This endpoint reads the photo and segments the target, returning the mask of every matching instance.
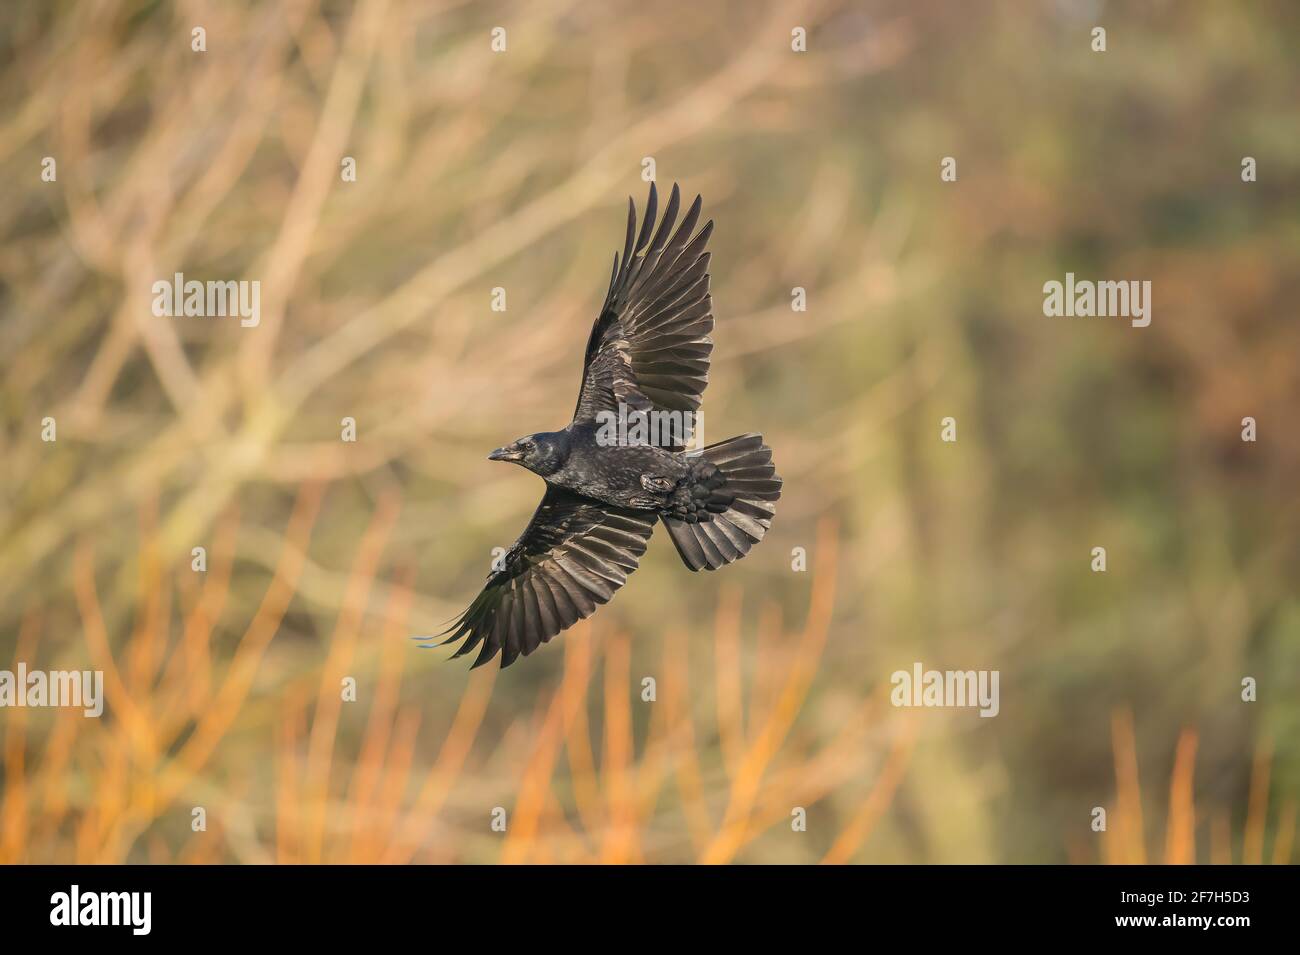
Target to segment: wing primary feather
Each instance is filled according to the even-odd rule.
[[[649,232],[654,226],[654,211],[648,211],[637,247],[640,257],[624,284],[629,289],[638,286],[642,275],[652,273],[657,269],[660,259],[660,254],[675,220],[679,203],[679,191],[675,183],[668,207],[652,243],[642,252]],[[654,185],[652,182],[651,203],[650,210],[654,208]]]
[[[498,651],[491,641],[484,641],[479,655],[469,669],[475,669],[487,663],[495,656]]]
[[[537,582],[531,581],[523,585],[525,599],[524,608],[525,627],[521,640],[522,652],[527,655],[537,648],[546,638],[546,627],[544,623],[538,592]]]
[[[532,588],[533,594],[537,604],[537,612],[542,625],[542,642],[547,641],[564,628],[560,614],[556,606],[553,594],[550,588],[547,571],[539,566],[537,570],[537,577]]]
[[[657,193],[656,184],[652,182],[650,188],[647,204],[640,232],[636,241],[635,252],[639,253],[646,245],[649,240],[651,231],[656,220],[657,206]]]
[[[700,213],[701,201],[698,196],[670,241],[658,258],[655,269],[648,270],[639,275],[635,282],[627,283],[624,293],[616,298],[623,301],[632,300],[652,278],[662,274],[671,275],[677,262],[682,261],[690,264],[693,260],[690,249],[692,233]],[[712,230],[712,220],[700,232],[706,243]],[[696,236],[697,243],[700,236]]]
[[[501,667],[506,668],[521,654],[526,623],[524,613],[524,604],[521,593],[520,578],[516,578],[512,585],[510,610],[503,623],[503,638],[501,642]]]
[[[601,309],[602,314],[606,311],[615,293],[620,261],[618,251],[613,254],[613,263],[610,280],[606,297]]]
[[[678,185],[674,183],[666,209],[659,227],[651,244],[648,254],[661,252],[670,235],[679,209],[680,197],[680,191]]]
[[[628,206],[628,217],[626,229],[626,234],[621,267],[619,274],[619,283],[621,287],[622,280],[627,273],[632,256],[636,222],[636,211],[633,199],[629,195]]]

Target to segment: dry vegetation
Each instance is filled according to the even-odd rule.
[[[0,21],[0,423],[0,666],[103,669],[109,709],[99,721],[68,710],[0,710],[0,860],[28,862],[1292,861],[1300,781],[1300,554],[1297,324],[1299,149],[1294,132],[1297,12],[1287,7],[1157,3],[1106,13],[1113,47],[1101,66],[1068,4],[776,3],[146,2],[6,3]],[[460,610],[541,495],[537,481],[482,459],[506,439],[560,424],[578,388],[580,349],[646,155],[714,216],[715,366],[704,410],[710,438],[761,428],[787,487],[769,541],[724,574],[688,576],[663,538],[609,609],[508,671],[471,673],[409,643]],[[1154,281],[1151,329],[1044,320],[1039,289],[1068,270]],[[1001,670],[1000,716],[891,708],[888,674],[917,660],[938,668]],[[261,281],[261,324],[151,315],[151,283],[172,276]],[[959,156],[959,183],[938,183],[941,156]],[[940,446],[938,421],[959,418],[959,444]],[[1089,574],[1088,551],[1108,546],[1109,573]],[[1239,160],[1259,156],[1260,182],[1240,183]],[[1241,677],[1259,679],[1259,703],[1240,703]],[[508,27],[508,53],[491,54],[488,31]],[[809,53],[790,53],[794,24],[809,29]],[[1259,418],[1260,442],[1237,438],[1246,414]],[[1089,831],[1092,807],[1108,807],[1108,832]],[[809,311],[789,310],[794,285],[808,288]],[[508,289],[508,312],[489,310],[491,288]],[[342,417],[357,419],[357,443],[338,440]],[[356,157],[357,182],[340,181],[341,157]],[[808,572],[791,571],[793,547],[808,549]],[[44,156],[57,158],[57,182],[39,180]],[[808,832],[791,831],[792,808],[807,808]],[[508,810],[507,832],[489,829],[493,807]],[[208,549],[206,574],[189,569],[197,545]],[[357,679],[358,702],[339,699],[344,677]],[[189,48],[196,25],[207,29],[207,53]],[[207,832],[191,831],[192,808],[207,810]]]

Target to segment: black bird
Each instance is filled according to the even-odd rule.
[[[529,435],[490,453],[489,460],[516,462],[545,479],[547,490],[529,524],[487,580],[484,590],[444,633],[447,643],[462,639],[456,658],[480,647],[474,668],[500,654],[502,667],[531,652],[608,601],[634,571],[658,520],[662,520],[682,559],[691,571],[716,569],[744,556],[769,528],[782,485],[761,435],[746,434],[691,452],[684,450],[708,378],[713,326],[706,247],[714,222],[695,231],[702,204],[698,195],[674,232],[680,197],[676,184],[656,231],[657,193],[652,183],[640,232],[630,197],[623,257],[616,254],[606,297],[587,344],[581,388],[573,418],[563,430]]]

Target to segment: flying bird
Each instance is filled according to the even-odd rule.
[[[714,222],[696,230],[702,206],[698,195],[678,225],[680,194],[675,184],[656,230],[658,195],[652,182],[639,232],[635,204],[630,198],[622,257],[616,252],[607,294],[587,343],[580,392],[571,422],[561,430],[528,435],[490,453],[489,460],[517,463],[543,478],[547,490],[527,527],[489,575],[481,593],[444,632],[442,644],[463,640],[453,657],[479,649],[474,668],[500,655],[503,669],[608,602],[636,567],[659,520],[690,571],[715,570],[744,556],[769,529],[782,484],[760,434],[745,434],[690,452],[685,447],[708,380],[713,325],[707,245]],[[615,429],[611,422],[639,417],[652,427]]]

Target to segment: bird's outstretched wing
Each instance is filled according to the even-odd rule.
[[[501,652],[503,668],[593,612],[600,605],[606,603],[636,569],[658,518],[653,512],[635,511],[602,504],[561,489],[549,488],[524,532],[505,555],[502,569],[493,571],[481,593],[448,630],[446,643],[465,638],[454,657],[462,656],[482,644],[473,668],[482,665]]]
[[[608,293],[587,344],[582,385],[573,420],[591,421],[602,411],[618,412],[621,403],[629,412],[696,411],[706,386],[712,348],[709,333],[713,327],[706,246],[714,225],[711,220],[696,232],[702,202],[698,195],[674,232],[680,201],[678,186],[674,185],[662,219],[656,231],[657,191],[652,182],[643,221],[637,233],[635,204],[629,199],[626,239],[621,259],[616,252]]]

